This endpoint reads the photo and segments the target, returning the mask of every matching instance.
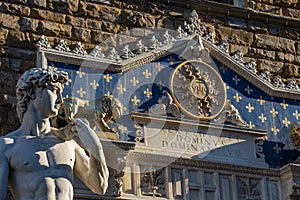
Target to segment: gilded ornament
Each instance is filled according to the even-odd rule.
[[[174,101],[183,112],[190,117],[197,119],[204,120],[209,120],[214,118],[220,114],[224,107],[226,102],[226,90],[222,79],[216,71],[212,67],[205,63],[201,61],[192,60],[190,61],[186,61],[180,64],[174,71],[171,77],[170,84],[171,94],[174,100]]]

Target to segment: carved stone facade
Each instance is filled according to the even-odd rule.
[[[283,200],[299,198],[299,165],[291,164],[299,155],[292,144],[288,133],[291,126],[300,116],[298,112],[300,95],[299,84],[300,47],[298,42],[300,34],[298,15],[300,10],[298,1],[250,1],[239,7],[207,1],[188,2],[180,0],[168,1],[108,1],[78,1],[10,1],[6,0],[0,3],[0,96],[0,136],[18,127],[15,109],[15,83],[24,70],[37,66],[44,67],[62,68],[69,71],[74,79],[68,83],[76,88],[67,94],[84,98],[84,94],[89,94],[95,100],[98,94],[126,98],[129,103],[118,107],[126,113],[119,118],[110,117],[105,123],[110,133],[97,132],[104,143],[105,154],[108,159],[110,170],[110,183],[106,196],[98,196],[91,193],[79,180],[75,179],[75,199],[148,199],[154,197],[158,199],[263,199]],[[89,80],[95,73],[98,79]],[[278,163],[271,159],[279,159]],[[106,117],[101,115],[98,120]],[[121,81],[115,81],[121,77]]]

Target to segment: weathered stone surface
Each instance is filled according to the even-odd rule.
[[[50,21],[57,22],[65,24],[66,22],[66,15],[64,14],[57,13],[45,10],[38,9],[34,8],[32,8],[31,11],[31,16],[34,18],[41,20],[45,20]]]
[[[101,44],[101,43],[106,41],[107,39],[111,37],[111,34],[110,33],[106,33],[101,31],[92,31],[91,36],[92,34],[92,43],[97,44]]]
[[[292,63],[294,62],[295,58],[296,57],[292,54],[288,54],[281,52],[277,52],[276,54],[276,58],[274,58],[274,60],[277,59],[275,60],[282,61]]]
[[[294,53],[296,52],[295,45],[295,41],[289,39],[283,38],[267,35],[259,34],[255,34],[253,45],[255,47],[259,48],[268,49],[272,50],[285,52]]]
[[[287,38],[295,40],[300,40],[300,30],[292,29],[281,29],[278,36]]]
[[[5,46],[7,47],[3,47],[3,51],[2,56],[12,58],[26,60],[35,60],[36,53],[33,51],[29,51],[31,50],[17,48],[9,47]]]
[[[288,64],[284,64],[284,75],[288,77],[300,77],[299,71],[299,67],[298,65]]]
[[[18,22],[20,26],[20,31],[23,32],[29,31],[32,32],[36,32],[36,30],[38,26],[38,21],[34,19],[30,18],[21,17],[19,21]]]
[[[263,71],[268,70],[272,73],[281,73],[283,70],[283,65],[285,65],[281,62],[279,62],[268,60],[262,59],[258,59],[257,62],[258,71]]]
[[[238,30],[226,27],[219,27],[216,31],[217,40],[220,42],[226,40],[228,40],[230,43],[242,45],[246,45],[250,46],[252,44],[253,40],[253,33],[249,32],[246,32],[242,30]]]
[[[99,13],[100,8],[99,5],[85,2],[81,1],[80,4],[80,15],[81,15],[88,18],[94,18],[99,19],[100,17],[100,11]]]
[[[20,28],[19,24],[18,23],[18,22],[20,18],[20,17],[12,15],[1,13],[0,16],[0,26],[1,26],[8,29],[19,30]]]
[[[106,32],[114,33],[118,33],[120,30],[120,25],[111,23],[109,22],[104,22],[103,20],[102,24],[101,29]]]
[[[266,25],[267,24],[251,21],[249,21],[248,24],[248,30],[255,33],[266,34],[268,34],[269,33],[268,28]]]
[[[257,58],[273,59],[274,61],[276,54],[276,52],[274,51],[269,51],[264,49],[250,48],[248,54],[249,55],[254,57]]]
[[[87,20],[84,18],[71,16],[69,15],[67,16],[66,17],[66,23],[72,25],[74,27],[79,27],[86,28],[87,25],[86,24]]]
[[[0,69],[3,70],[8,70],[10,66],[9,62],[9,58],[5,57],[1,57],[1,65]]]
[[[42,36],[42,34],[48,36],[54,36],[62,38],[63,37],[71,37],[71,34],[72,26],[68,25],[46,21],[40,21],[38,27],[38,31]]]
[[[31,41],[28,34],[23,33],[18,31],[9,31],[7,38],[7,44],[10,44],[11,47],[18,47],[22,48],[29,49],[31,44],[30,45]]]
[[[73,28],[72,32],[73,40],[76,41],[91,42],[91,31],[87,29],[79,28]]]
[[[274,5],[281,6],[297,6],[297,5],[299,1],[300,0],[274,0]]]
[[[28,0],[28,4],[32,6],[35,6],[42,7],[46,8],[47,4],[46,5],[46,0]]]
[[[257,3],[256,4],[256,10],[265,12],[279,15],[282,15],[282,8],[275,6],[265,4]]]
[[[300,16],[300,10],[293,9],[289,8],[286,9],[287,13],[286,15],[290,17],[297,18],[299,18]]]
[[[56,12],[62,13],[66,13],[71,14],[78,11],[79,5],[79,0],[71,0],[73,1],[65,0],[54,0],[50,1],[50,8],[51,8]]]
[[[1,5],[0,3],[0,9],[1,13],[5,13],[18,15],[29,16],[30,14],[30,8],[24,5],[19,5],[6,3],[2,3]]]
[[[6,39],[8,34],[8,30],[3,28],[0,28],[0,45],[5,44]]]
[[[115,22],[120,22],[121,11],[122,10],[111,7],[99,5],[99,9],[101,20],[108,21],[108,22],[112,22],[117,23]]]
[[[86,26],[88,29],[95,30],[101,30],[101,28],[102,22],[98,20],[88,19],[84,21],[86,21]]]
[[[134,27],[153,27],[155,24],[155,17],[152,16],[146,13],[142,13],[137,11],[133,11],[125,10],[124,13],[124,17],[123,21],[127,24]]]

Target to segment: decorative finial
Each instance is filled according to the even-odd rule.
[[[105,56],[101,49],[97,44],[94,49],[93,49],[89,55],[97,58],[104,58]]]
[[[252,60],[245,65],[244,66],[250,71],[256,74],[257,72],[256,66],[257,66],[256,62],[253,60]]]
[[[110,54],[106,57],[109,59],[119,61],[120,59],[120,55],[119,57],[118,53],[114,47],[112,49],[111,47]]]
[[[55,48],[56,50],[64,52],[70,52],[71,51],[69,47],[67,45],[65,40],[60,40],[60,41],[56,47]]]
[[[84,44],[81,44],[81,42],[78,42],[73,51],[74,54],[79,55],[84,55],[82,56],[87,55],[87,53],[85,49],[84,48]]]
[[[43,35],[42,35],[38,41],[35,46],[38,48],[45,48],[46,49],[51,48],[51,47],[48,42],[48,38]]]
[[[125,45],[123,51],[124,53],[121,57],[121,58],[126,59],[130,58],[135,56],[129,48],[129,45]]]

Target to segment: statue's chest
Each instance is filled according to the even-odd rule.
[[[47,168],[59,168],[67,165],[71,167],[74,165],[75,157],[74,148],[71,142],[64,142],[55,137],[36,138],[22,139],[16,141],[13,149],[10,153],[9,158],[10,156],[10,167],[19,171],[28,171],[26,172],[37,170],[41,170]]]

